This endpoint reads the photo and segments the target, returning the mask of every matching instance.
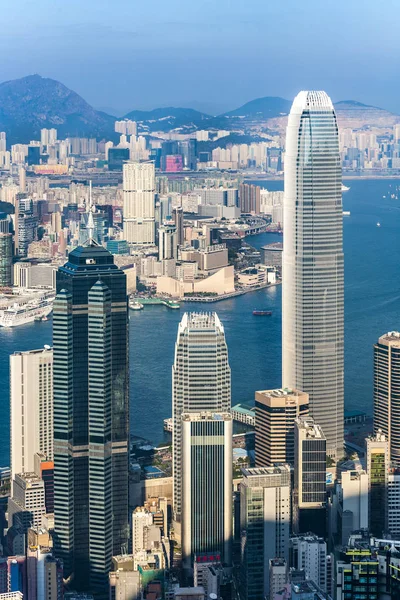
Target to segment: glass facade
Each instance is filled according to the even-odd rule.
[[[223,326],[215,313],[185,313],[179,326],[175,352],[172,387],[173,401],[172,411],[173,417],[173,444],[174,508],[175,518],[179,520],[182,507],[182,413],[206,411],[215,412],[229,412],[231,405],[231,375],[228,359],[228,353]]]
[[[204,553],[221,555],[223,563],[230,565],[231,559],[232,527],[232,416],[228,413],[221,414],[211,413],[199,413],[183,415],[183,539],[184,559],[186,566],[190,568],[195,555]]]
[[[53,328],[54,358],[54,491],[56,539],[55,545],[58,556],[63,559],[65,577],[73,576],[75,589],[95,592],[98,598],[108,597],[108,575],[113,554],[120,554],[128,539],[128,324],[126,278],[123,272],[114,265],[112,255],[102,247],[94,245],[76,248],[69,256],[69,261],[57,272],[57,295],[54,305]]]
[[[396,332],[390,332],[380,338],[378,342],[374,347],[374,432],[375,434],[380,430],[384,433],[389,443],[390,459],[395,466],[400,466],[400,333]]]
[[[343,445],[344,379],[344,345],[342,215],[341,173],[337,124],[332,102],[324,92],[300,92],[294,101],[289,117],[286,142],[285,170],[283,276],[283,387],[292,387],[308,392],[310,399],[310,413],[321,427],[327,439],[328,453],[333,456],[342,456]]]

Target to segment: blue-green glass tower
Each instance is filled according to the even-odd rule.
[[[114,263],[113,256],[104,248],[90,241],[70,253],[68,261],[57,273],[57,295],[54,305],[53,328],[54,362],[54,443],[55,479],[55,546],[58,556],[64,561],[64,577],[71,577],[71,588],[93,593],[97,599],[108,598],[108,574],[113,554],[120,554],[128,539],[128,458],[129,446],[128,343],[128,317],[126,276]]]

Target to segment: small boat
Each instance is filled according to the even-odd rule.
[[[168,301],[168,307],[172,309],[178,309],[180,308],[180,304],[177,302],[172,301]]]
[[[266,310],[253,310],[253,315],[256,316],[270,316],[272,315],[272,311]]]
[[[349,216],[351,215],[350,211],[343,211],[343,216]]]
[[[376,226],[378,227],[382,227],[381,226],[380,222],[377,222]]]
[[[344,192],[351,190],[349,189],[351,188],[346,186],[342,183],[341,191]]]
[[[45,315],[40,319],[44,322],[48,320],[48,319],[46,315]]]
[[[132,310],[142,310],[144,307],[144,305],[139,302],[136,301],[132,302],[133,301],[129,302],[129,308]]]

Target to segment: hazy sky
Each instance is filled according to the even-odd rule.
[[[325,89],[334,100],[353,99],[400,112],[400,0],[394,0],[238,0],[34,0],[0,0],[1,27],[0,42],[0,82],[34,73],[57,79],[73,89],[95,106],[122,113],[134,108],[151,108],[168,105],[189,106],[215,113],[234,108],[253,98],[269,95],[283,96],[290,99],[302,88]]]

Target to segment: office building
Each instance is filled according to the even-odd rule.
[[[285,234],[283,250],[282,368],[283,386],[304,390],[310,395],[310,413],[326,435],[328,455],[339,459],[343,454],[344,379],[343,272],[341,171],[336,117],[331,100],[324,92],[302,91],[294,100],[289,117],[286,139],[284,212]]]
[[[143,246],[155,245],[155,170],[154,163],[150,162],[132,162],[125,163],[123,169],[123,232],[124,238],[129,244]]]
[[[371,534],[378,537],[382,537],[388,526],[387,514],[388,508],[388,498],[387,494],[388,486],[389,464],[389,444],[384,433],[379,430],[375,436],[370,436],[365,440],[366,450],[366,468],[368,476],[369,488],[369,528]]]
[[[357,547],[350,547],[344,548],[336,562],[336,569],[335,578],[336,588],[334,597],[338,600],[380,600],[384,598],[394,598],[395,596],[378,593],[379,589],[378,585],[380,573],[379,564],[379,558],[375,549],[364,545]],[[382,592],[386,587],[385,584],[379,587]]]
[[[128,359],[128,322],[126,276],[114,263],[113,256],[104,248],[95,244],[90,234],[87,244],[72,251],[66,264],[59,268],[57,275],[57,292],[53,311],[54,375],[54,465],[55,543],[56,555],[63,560],[65,577],[73,578],[75,590],[94,593],[100,600],[108,597],[108,573],[111,568],[112,555],[120,554],[128,539],[128,436],[129,432]],[[88,228],[93,233],[94,225],[89,222]]]
[[[172,216],[176,229],[176,235],[177,237],[176,242],[178,247],[182,246],[185,240],[184,235],[184,218],[183,211],[182,207],[175,207],[172,212]]]
[[[396,466],[400,466],[400,333],[393,331],[386,334],[380,337],[377,344],[374,345],[374,434],[380,430],[383,432],[389,445],[390,461]]]
[[[16,247],[18,250],[18,256],[27,257],[29,244],[35,240],[37,232],[38,223],[38,219],[34,211],[34,204],[32,198],[17,198],[16,205],[16,227],[17,231],[16,242]]]
[[[20,474],[16,474],[13,481],[13,492],[8,505],[9,525],[16,527],[22,532],[26,533],[30,527],[38,528],[42,526],[42,517],[46,514],[44,481],[34,473],[26,473]]]
[[[306,578],[312,580],[320,588],[325,592],[329,591],[332,577],[331,568],[331,558],[327,551],[327,545],[324,539],[312,534],[303,535],[290,538],[290,563],[293,569],[304,570]]]
[[[182,418],[182,518],[182,538],[183,560],[186,568],[192,568],[195,555],[202,553],[219,554],[223,564],[231,565],[232,525],[232,416],[228,413],[199,412],[201,413],[183,413]]]
[[[125,148],[119,147],[115,148],[111,147],[108,150],[107,158],[108,162],[108,167],[109,171],[123,171],[123,166],[130,158],[130,153],[129,148]]]
[[[337,489],[338,501],[337,512],[338,536],[341,544],[345,546],[348,542],[350,534],[361,529],[368,529],[369,523],[368,512],[369,514],[369,491],[368,474],[363,470],[350,470],[341,472],[341,482],[337,484]]]
[[[35,471],[35,453],[42,453],[48,461],[53,461],[53,350],[47,346],[42,349],[22,352],[17,352],[10,356],[10,417],[11,439],[11,473],[12,479],[18,474]]]
[[[388,508],[388,530],[393,539],[400,540],[400,472],[396,469],[394,472],[390,472],[388,476],[387,500]]]
[[[0,232],[0,288],[5,287],[11,287],[12,283],[13,265],[13,241],[12,234],[8,233]]]
[[[269,598],[274,600],[274,595],[278,592],[283,589],[286,584],[288,580],[288,566],[286,560],[281,558],[274,558],[269,560]]]
[[[309,417],[295,419],[294,441],[295,445],[294,470],[293,518],[293,528],[298,533],[305,533],[310,531],[322,537],[326,537],[326,439],[320,427]]]
[[[255,408],[256,412],[255,427],[256,432],[255,439],[255,446],[256,466],[272,466],[276,463],[285,463],[294,464],[294,420],[299,417],[308,416],[309,408],[309,399],[307,393],[290,389],[276,389],[272,390],[259,391],[255,392]]]
[[[173,223],[169,224],[165,223],[163,226],[159,227],[158,231],[159,239],[159,259],[160,261],[168,259],[177,259],[178,255],[177,234],[176,227]]]
[[[39,165],[40,163],[41,156],[40,151],[40,145],[34,146],[29,145],[28,148],[27,161],[26,161],[29,166],[35,165]]]
[[[240,519],[241,539],[240,600],[258,600],[267,596],[269,592],[269,561],[271,557],[285,559],[288,563],[289,553],[289,546],[291,503],[290,465],[277,465],[273,467],[243,469],[243,479],[240,485]]]
[[[147,548],[147,544],[146,537],[147,531],[153,524],[153,515],[147,510],[143,507],[139,507],[135,509],[132,515],[132,550],[133,554],[134,554],[146,548]]]
[[[183,413],[196,413],[204,411],[225,413],[230,411],[231,401],[231,375],[228,359],[228,353],[223,326],[216,313],[185,313],[179,325],[172,374],[173,458],[173,507],[175,520],[179,522],[182,510],[182,417]]]
[[[109,575],[109,589],[110,591],[109,600],[136,600],[142,597],[141,573],[137,570],[134,569],[134,560],[132,555],[122,555],[114,556],[112,560],[112,569]]]
[[[55,559],[52,553],[51,548],[39,545],[30,545],[28,541],[27,556],[27,597],[31,600],[63,600],[63,570],[61,561]],[[30,534],[32,530],[27,533]]]

